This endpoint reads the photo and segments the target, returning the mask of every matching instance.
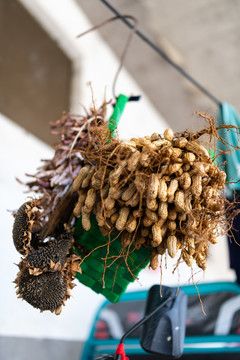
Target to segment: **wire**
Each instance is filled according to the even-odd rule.
[[[133,26],[131,23],[131,30],[128,37],[127,41],[120,59],[120,64],[118,68],[113,81],[112,88],[113,95],[117,101],[117,98],[115,90],[116,85],[119,74],[124,64],[125,59],[132,39],[137,27],[138,23],[137,19],[134,17],[130,15],[124,15],[118,16],[118,15],[102,22],[82,33],[75,38],[79,38],[91,32],[96,30],[105,25],[111,22],[120,19],[121,21],[121,17],[124,17],[125,19],[130,18],[133,22]],[[138,101],[140,97],[138,96],[131,96],[128,101]]]
[[[186,78],[193,84],[208,97],[219,106],[221,106],[222,102],[220,101],[204,87],[189,74],[181,67],[174,62],[161,48],[154,43],[141,32],[140,31],[135,29],[135,33],[154,50],[166,61],[171,65],[182,75]],[[124,15],[123,15],[117,10],[106,0],[99,0],[105,5],[123,21],[128,27],[133,29],[133,25],[128,21]]]
[[[120,343],[122,343],[125,341],[126,337],[130,335],[132,333],[139,327],[143,324],[148,320],[163,307],[171,300],[174,299],[170,296],[162,300],[159,305],[152,311],[148,314],[146,315],[131,328],[124,334],[120,340]]]

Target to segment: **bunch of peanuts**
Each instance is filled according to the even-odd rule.
[[[180,250],[179,260],[183,260],[190,267],[194,262],[205,271],[209,242],[217,243],[218,226],[224,216],[224,197],[223,192],[226,176],[225,172],[220,171],[205,148],[189,136],[176,136],[171,129],[166,129],[163,136],[155,133],[141,138],[134,138],[129,141],[113,140],[102,145],[94,161],[84,166],[74,180],[73,184],[74,190],[78,192],[79,196],[73,212],[75,217],[81,216],[83,228],[87,231],[91,229],[90,214],[95,214],[99,227],[104,235],[113,230],[121,231],[121,244],[123,249],[133,245],[137,250],[142,246],[150,248],[150,265],[152,269],[158,268],[159,254],[163,255],[166,251],[173,259]],[[94,159],[94,147],[91,153],[91,159]],[[101,151],[101,158],[97,157]]]

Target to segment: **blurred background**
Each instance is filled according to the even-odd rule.
[[[26,173],[34,174],[42,159],[52,158],[55,139],[49,132],[49,122],[59,119],[64,110],[78,114],[91,105],[92,95],[87,83],[91,81],[96,105],[101,105],[106,90],[108,99],[112,98],[112,83],[130,30],[119,20],[109,24],[79,39],[76,36],[114,15],[100,0],[10,0],[0,0],[0,165],[0,185],[2,240],[0,244],[1,268],[0,333],[0,359],[80,359],[81,349],[88,335],[95,312],[104,299],[79,283],[72,292],[73,298],[68,301],[60,317],[46,313],[41,314],[27,304],[16,298],[13,281],[17,272],[16,264],[21,260],[13,245],[11,238],[13,219],[11,211],[19,207],[27,198],[26,189],[16,181],[16,176],[24,181]],[[239,46],[240,34],[240,3],[236,0],[167,1],[163,0],[109,0],[123,15],[133,15],[138,21],[138,29],[164,50],[170,59],[183,68],[220,101],[230,102],[239,112],[240,74],[240,50]],[[156,132],[162,133],[167,126],[175,131],[200,129],[203,125],[193,114],[196,109],[216,117],[218,106],[136,36],[134,36],[116,86],[116,92],[128,95],[141,95],[140,102],[128,103],[119,127],[119,135],[123,138],[146,135]],[[224,237],[210,254],[206,274],[196,273],[195,281],[234,280],[234,275],[229,268],[226,242]],[[169,261],[163,279],[164,284],[191,283],[191,272],[186,268],[182,268],[180,279],[178,274],[172,275],[173,262]],[[140,275],[139,280],[129,286],[129,290],[140,290],[160,281],[160,274],[146,269]]]

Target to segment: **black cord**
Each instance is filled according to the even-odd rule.
[[[172,300],[172,297],[167,297],[169,298],[164,299],[153,311],[146,315],[130,329],[123,335],[120,341],[120,343],[123,343],[127,337],[139,327],[143,324],[157,312],[163,307],[171,300]]]
[[[182,75],[186,78],[193,84],[208,97],[219,106],[221,106],[222,102],[220,101],[205,88],[191,76],[181,67],[174,62],[162,49],[155,44],[141,32],[137,30],[134,32],[145,42],[161,56],[166,61],[171,65]],[[103,3],[114,13],[125,23],[128,27],[133,28],[133,26],[125,17],[125,16],[120,13],[106,0],[99,0]]]
[[[126,338],[127,337],[142,325],[147,321],[156,313],[163,307],[171,300],[174,298],[170,297],[172,296],[165,298],[153,311],[146,315],[131,328],[124,334],[120,340],[119,344],[123,344]],[[119,360],[121,359],[121,355],[117,354],[115,358],[115,360]]]

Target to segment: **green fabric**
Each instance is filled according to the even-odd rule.
[[[240,180],[240,150],[233,151],[236,146],[240,146],[240,131],[230,130],[223,129],[218,131],[218,134],[233,146],[227,146],[218,140],[217,145],[217,150],[224,151],[228,151],[230,154],[219,155],[217,158],[220,166],[226,161],[226,165],[223,165],[223,169],[226,173],[227,177],[227,181],[235,182]],[[222,103],[219,109],[218,116],[218,125],[224,124],[225,125],[232,125],[240,127],[240,117],[234,107],[227,103]],[[240,182],[232,184],[228,184],[229,195],[233,194],[234,190],[239,191],[240,189]]]

